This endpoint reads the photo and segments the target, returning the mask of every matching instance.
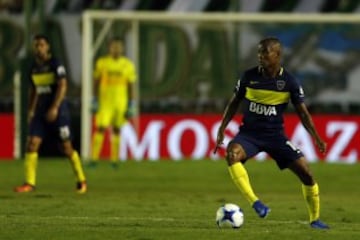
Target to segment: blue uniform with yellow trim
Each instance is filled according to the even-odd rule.
[[[302,88],[295,78],[282,67],[279,73],[275,78],[268,78],[263,75],[262,68],[258,67],[254,67],[244,72],[243,76],[239,79],[235,87],[234,92],[237,99],[241,101],[241,106],[243,117],[239,132],[231,142],[239,143],[244,149],[247,155],[247,159],[252,157],[262,151],[267,152],[277,163],[280,169],[287,167],[289,163],[303,156],[300,150],[291,143],[284,133],[283,118],[283,114],[290,100],[295,105],[299,104],[304,102],[304,92]]]
[[[59,107],[57,119],[53,122],[48,122],[46,119],[46,115],[55,98],[59,80],[66,77],[66,69],[56,58],[52,57],[49,60],[41,64],[35,61],[32,63],[31,72],[29,75],[29,79],[37,94],[38,98],[35,110],[34,116],[30,122],[29,131],[30,136],[38,136],[43,138],[48,134],[53,134],[58,137],[58,139],[63,141],[71,138],[70,123],[70,115],[66,99],[63,100]]]

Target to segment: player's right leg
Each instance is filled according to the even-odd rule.
[[[100,107],[99,111],[96,115],[96,128],[94,133],[92,137],[92,142],[91,159],[90,166],[96,166],[97,163],[100,157],[100,155],[102,148],[104,140],[105,134],[106,129],[110,126],[110,123],[112,118],[112,114],[111,109],[110,109],[103,107],[103,103]]]
[[[265,218],[271,210],[267,206],[263,204],[255,194],[250,183],[249,177],[247,172],[242,162],[246,159],[246,153],[242,145],[236,142],[237,138],[231,142],[228,146],[226,156],[227,162],[229,167],[228,168],[231,177],[233,181],[238,188],[246,199],[252,206],[260,218]],[[257,151],[255,146],[252,151]]]
[[[28,138],[25,157],[24,164],[25,176],[25,180],[23,184],[17,187],[15,187],[14,191],[19,193],[24,192],[31,192],[35,190],[36,182],[36,173],[38,158],[38,150],[42,141],[42,138],[37,136],[31,136]]]
[[[105,135],[105,129],[101,127],[97,127],[99,128],[96,128],[94,134],[93,132],[92,140],[92,144],[91,157],[90,166],[96,166],[97,163],[99,159],[103,144]]]

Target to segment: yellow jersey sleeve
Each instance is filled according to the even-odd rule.
[[[104,62],[104,58],[99,58],[96,62],[94,72],[93,71],[93,76],[95,79],[99,79],[101,77],[103,70]]]

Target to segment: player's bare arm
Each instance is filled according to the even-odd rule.
[[[322,140],[322,139],[317,132],[315,126],[313,122],[310,114],[305,104],[303,103],[302,103],[295,106],[296,108],[297,113],[303,125],[307,131],[308,131],[315,141],[317,146],[321,153],[325,153],[326,151],[327,146],[326,142]]]
[[[237,111],[240,101],[236,96],[234,93],[233,95],[225,109],[223,116],[223,118],[220,126],[218,130],[217,136],[216,147],[214,151],[215,154],[219,145],[223,144],[224,134],[226,127],[231,120],[233,118]]]
[[[54,121],[57,118],[58,114],[58,109],[64,98],[67,90],[67,82],[66,78],[63,78],[58,81],[58,84],[54,101],[49,109],[47,113],[47,120],[50,122]]]

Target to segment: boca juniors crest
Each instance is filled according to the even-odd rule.
[[[277,79],[276,84],[278,90],[283,90],[285,86],[285,81],[283,80],[278,80]]]

